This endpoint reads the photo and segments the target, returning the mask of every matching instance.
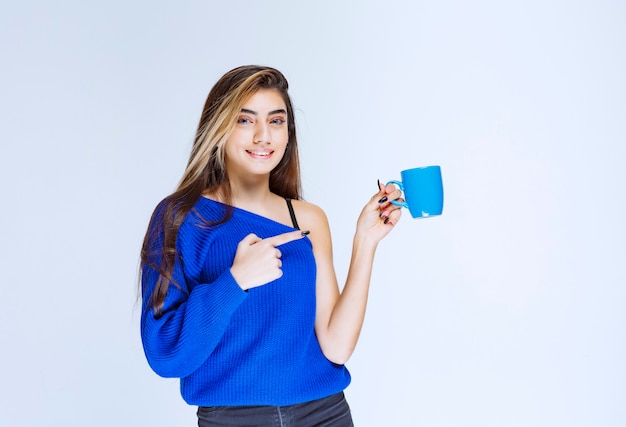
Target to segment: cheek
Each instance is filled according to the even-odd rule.
[[[274,144],[274,148],[279,155],[279,157],[282,161],[283,156],[284,158],[288,149],[288,143],[287,145],[288,139],[286,138],[285,137],[283,141],[282,139],[280,144]]]
[[[282,129],[275,132],[273,140],[278,144],[287,145],[288,140],[289,136],[288,137],[288,132],[286,129]]]

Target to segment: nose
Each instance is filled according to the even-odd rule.
[[[264,143],[267,144],[271,143],[270,130],[269,125],[265,123],[259,121],[255,129],[254,142],[256,144]]]

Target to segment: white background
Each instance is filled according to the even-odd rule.
[[[368,313],[359,345],[348,365],[354,381],[346,391],[357,426],[626,426],[626,171],[626,3],[618,0],[406,1],[227,2],[191,1],[23,2],[3,5],[0,14],[0,175],[1,195],[0,426],[195,426],[195,411],[179,397],[177,380],[161,379],[148,368],[139,342],[136,282],[139,247],[155,203],[173,190],[183,170],[204,99],[217,78],[235,66],[254,63],[275,66],[287,75],[297,113],[306,199],[325,208],[333,230],[336,265],[340,281],[345,278],[355,220],[363,204],[376,190],[376,180],[398,179],[401,169],[430,164],[442,165],[446,199],[443,217],[415,221],[406,213],[397,228],[379,247]]]

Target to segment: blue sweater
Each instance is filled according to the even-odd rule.
[[[156,318],[145,297],[142,310],[141,333],[145,354],[152,369],[161,376],[181,378],[181,394],[187,403],[200,406],[253,405],[288,405],[325,397],[343,390],[350,382],[350,376],[345,366],[333,364],[323,355],[314,331],[316,268],[310,241],[306,237],[280,246],[283,276],[263,286],[243,291],[229,272],[238,244],[249,232],[264,238],[295,230],[287,226],[245,210],[235,208],[233,215],[225,224],[208,228],[198,215],[210,221],[217,221],[225,215],[225,205],[202,197],[184,220],[177,237],[177,249],[183,260],[175,265],[174,278],[180,289],[170,283],[161,318]],[[144,295],[151,295],[158,276],[155,270],[145,266],[141,276]]]

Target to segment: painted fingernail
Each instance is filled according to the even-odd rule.
[[[389,218],[385,218],[384,223],[384,224],[388,224],[390,220]]]
[[[377,184],[379,191],[381,188],[381,186],[380,181],[381,180],[377,179]]]
[[[388,200],[387,196],[383,196],[378,202],[380,204],[386,202]]]
[[[309,235],[310,233],[310,231],[308,230],[304,230],[306,231],[302,231],[301,234],[303,236]]]

